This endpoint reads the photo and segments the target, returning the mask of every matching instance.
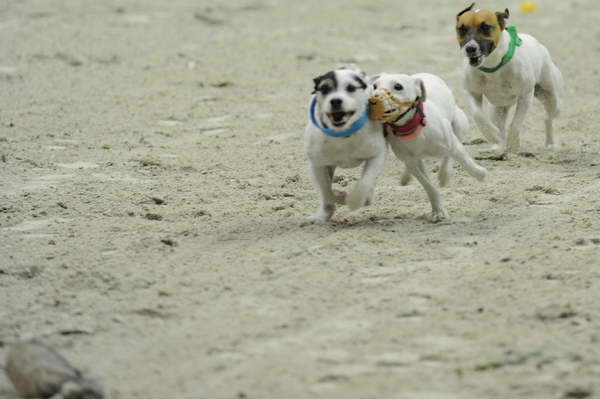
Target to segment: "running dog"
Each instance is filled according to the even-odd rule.
[[[514,26],[506,27],[506,21],[509,17],[509,10],[494,12],[487,10],[473,10],[474,3],[457,14],[456,21],[457,39],[465,57],[464,82],[475,121],[483,134],[491,142],[497,144],[502,151],[518,152],[520,147],[520,135],[525,117],[534,97],[543,104],[546,114],[545,125],[546,137],[545,144],[547,148],[554,148],[553,121],[559,114],[560,108],[559,92],[562,86],[562,74],[553,62],[547,49],[531,35],[519,34]],[[506,137],[505,133],[509,109],[516,104],[516,108]],[[491,105],[491,121],[485,114],[482,107],[484,96]]]
[[[424,188],[432,205],[431,222],[438,222],[448,217],[439,189],[431,182],[425,169],[423,159],[428,157],[443,158],[442,164],[439,170],[439,181],[441,186],[447,185],[451,174],[453,159],[459,162],[467,172],[480,181],[484,179],[487,173],[486,169],[477,164],[462,145],[460,138],[468,131],[469,125],[466,115],[455,103],[454,97],[451,91],[442,79],[432,74],[422,73],[411,75],[384,73],[371,79],[373,94],[371,101],[372,112],[376,110],[374,106],[389,97],[394,105],[378,115],[372,114],[374,119],[382,120],[385,135],[396,157],[406,163],[406,169],[402,178],[402,185],[408,184],[411,175],[415,176]]]
[[[305,131],[305,151],[310,165],[310,179],[319,194],[320,205],[316,213],[308,218],[310,221],[323,223],[329,221],[335,210],[336,204],[347,204],[352,211],[371,203],[376,180],[383,167],[387,149],[386,141],[381,131],[381,124],[368,118],[368,105],[369,93],[366,74],[354,67],[333,70],[314,78],[314,94],[309,104],[309,116]],[[363,164],[362,175],[350,192],[346,193],[332,190],[332,183],[336,168],[355,168]]]

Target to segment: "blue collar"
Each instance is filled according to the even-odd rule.
[[[315,117],[316,101],[316,97],[313,97],[310,107],[309,113],[311,122],[324,133],[330,136],[335,137],[347,137],[353,134],[362,128],[366,123],[368,119],[367,114],[367,108],[358,120],[353,123],[346,131],[338,132],[320,125]]]

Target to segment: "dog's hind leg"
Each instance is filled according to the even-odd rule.
[[[562,79],[560,71],[552,64],[545,69],[550,69],[542,74],[542,83],[535,85],[535,97],[543,104],[546,113],[545,122],[546,139],[545,144],[546,148],[550,149],[554,148],[553,121],[560,114],[560,102],[559,93],[561,89]]]
[[[435,223],[447,218],[448,216],[447,212],[443,205],[441,193],[432,183],[429,178],[425,169],[423,161],[418,159],[413,159],[406,162],[407,169],[410,171],[421,184],[425,190],[430,201],[432,209],[431,217],[431,221]]]
[[[476,163],[460,141],[451,131],[452,127],[446,120],[443,124],[444,133],[447,138],[446,144],[447,146],[446,150],[449,158],[452,158],[459,162],[467,172],[478,180],[483,181],[487,174],[487,170]],[[442,166],[445,166],[446,159],[445,157]]]
[[[467,136],[470,126],[469,121],[465,113],[460,107],[456,106],[455,109],[455,113],[453,121],[451,122],[454,134],[461,140]]]
[[[442,161],[438,174],[439,183],[441,187],[446,187],[450,180],[452,173],[452,169],[453,159],[450,157],[445,157]]]
[[[405,169],[401,177],[400,185],[405,186],[409,184],[412,178],[412,176],[408,168],[405,168]]]
[[[482,181],[484,180],[487,174],[487,170],[483,167],[477,164],[461,143],[457,139],[452,142],[452,147],[450,150],[452,157],[458,161],[469,174],[477,179],[477,180]]]
[[[540,86],[536,84],[535,93],[535,97],[541,102],[544,107],[546,115],[545,116],[545,130],[546,134],[545,145],[547,149],[553,149],[555,144],[553,130],[553,120],[557,114],[558,99],[551,92],[547,91]]]

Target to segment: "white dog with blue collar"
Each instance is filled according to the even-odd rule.
[[[309,116],[305,131],[305,150],[310,166],[310,180],[319,193],[320,205],[316,213],[308,218],[311,221],[324,223],[330,220],[335,210],[336,204],[347,204],[352,211],[371,203],[376,179],[383,168],[387,149],[386,141],[382,133],[381,124],[368,118],[368,101],[370,94],[366,74],[355,67],[349,67],[331,71],[314,79],[314,93],[309,106]],[[363,164],[362,175],[348,194],[331,189],[336,168],[355,168]]]

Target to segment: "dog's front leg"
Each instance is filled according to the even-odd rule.
[[[488,141],[493,144],[498,144],[502,145],[500,136],[500,132],[497,127],[493,124],[483,111],[483,95],[478,93],[467,91],[469,104],[473,117],[479,129]]]
[[[328,222],[335,210],[335,195],[332,189],[333,172],[335,168],[328,166],[316,166],[311,163],[310,166],[310,179],[314,187],[316,188],[319,195],[320,205],[316,213],[306,218],[310,221],[324,223]]]
[[[347,195],[347,199],[346,201],[348,206],[351,210],[355,210],[363,206],[368,205],[372,202],[372,198],[376,181],[377,178],[383,168],[386,155],[385,151],[380,154],[372,158],[365,161],[361,178],[357,182],[350,193]]]
[[[507,150],[514,153],[518,152],[520,147],[520,133],[525,117],[534,97],[534,90],[522,96],[518,99],[513,119],[508,132],[507,141]]]
[[[425,169],[423,161],[418,159],[406,161],[407,168],[421,184],[425,190],[431,203],[432,210],[431,217],[431,221],[435,223],[447,218],[448,214],[443,205],[440,191],[433,185],[429,178]]]

